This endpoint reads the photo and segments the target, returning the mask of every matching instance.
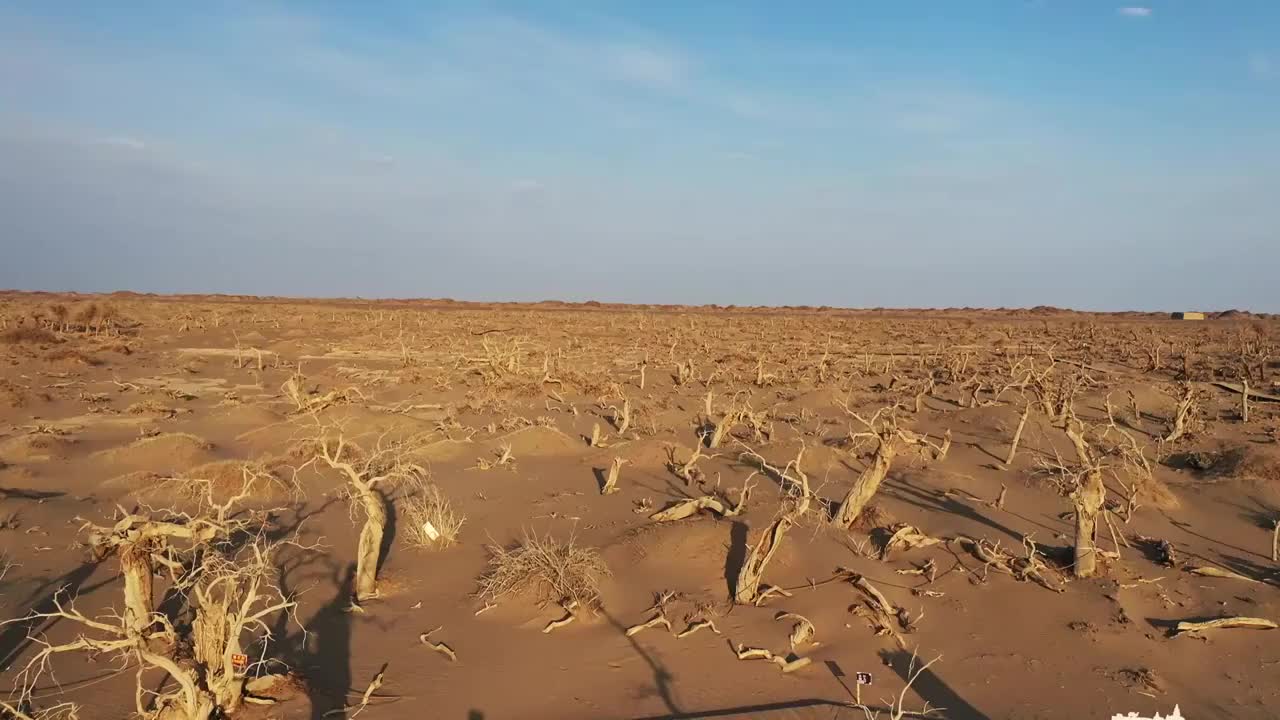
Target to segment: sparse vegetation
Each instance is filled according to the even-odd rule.
[[[1027,708],[986,686],[998,658],[1023,657],[1056,682],[1032,684],[1040,696],[1087,712],[1070,689],[1087,685],[1109,707],[1140,687],[1172,697],[1186,688],[1162,643],[1175,642],[1181,659],[1229,669],[1240,683],[1205,676],[1184,710],[1213,714],[1202,700],[1229,689],[1245,702],[1263,702],[1267,649],[1280,580],[1280,410],[1275,319],[1208,320],[1193,327],[1147,316],[1084,315],[1055,311],[857,311],[541,305],[514,308],[450,303],[0,295],[0,420],[0,599],[12,619],[1,628],[16,692],[0,706],[6,719],[69,717],[98,691],[112,707],[135,703],[139,716],[209,720],[277,701],[281,716],[338,714],[419,713],[460,716],[490,700],[453,691],[489,681],[498,651],[510,676],[565,687],[536,712],[573,716],[618,700],[617,686],[657,686],[632,699],[637,715],[677,714],[695,676],[700,707],[734,709],[743,681],[765,702],[795,697],[783,673],[817,676],[828,657],[812,649],[875,644],[898,676],[876,676],[882,705],[859,704],[870,717],[911,717],[923,701],[973,704],[975,715],[1014,716]],[[1145,660],[1134,681],[1108,659],[1044,652],[1065,633],[1081,633]],[[907,657],[920,638],[930,654],[990,659],[940,667]],[[399,659],[408,647],[445,675],[420,681]],[[518,715],[530,708],[498,697],[492,712]],[[66,526],[92,551],[89,564],[60,531]],[[92,674],[110,657],[121,664],[100,678]],[[409,681],[433,686],[401,695]]]

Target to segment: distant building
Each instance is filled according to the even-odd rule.
[[[1172,319],[1181,320],[1204,320],[1206,315],[1202,312],[1173,312],[1171,315]]]

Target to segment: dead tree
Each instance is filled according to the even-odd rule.
[[[81,528],[88,531],[87,542],[96,560],[101,560],[113,554],[118,556],[124,583],[124,626],[137,636],[144,633],[154,614],[154,577],[157,564],[164,566],[172,573],[185,573],[182,563],[213,542],[227,539],[251,526],[257,515],[241,507],[253,495],[280,481],[245,465],[240,487],[229,492],[225,499],[216,498],[214,481],[196,478],[171,478],[161,483],[156,490],[166,491],[188,502],[191,508],[183,510],[129,512],[120,507],[122,517],[109,528],[86,522]]]
[[[1020,440],[1031,410],[1031,402],[1028,401],[1020,418],[1013,437],[1009,451],[1004,463],[1006,466],[1011,465],[1016,455]]]
[[[381,491],[382,486],[399,482],[419,481],[428,474],[424,469],[405,460],[403,449],[397,446],[387,447],[379,440],[374,450],[366,453],[339,434],[337,438],[323,437],[318,442],[317,458],[342,474],[346,481],[353,517],[363,514],[364,521],[359,538],[357,550],[354,602],[358,603],[378,596],[377,574],[382,544],[388,517],[386,500]]]
[[[1086,429],[1084,424],[1071,412],[1063,427],[1074,447],[1083,472],[1080,482],[1070,495],[1074,505],[1076,524],[1074,558],[1074,575],[1079,578],[1093,577],[1097,572],[1097,559],[1096,536],[1098,516],[1104,506],[1106,494],[1101,467],[1085,437]]]
[[[1169,432],[1162,440],[1166,443],[1173,442],[1181,438],[1190,431],[1193,419],[1198,407],[1194,384],[1185,381],[1182,385],[1182,393],[1175,408],[1174,414]]]
[[[854,433],[852,437],[871,437],[875,443],[874,453],[870,464],[860,475],[841,502],[832,520],[836,524],[846,528],[852,527],[887,475],[895,458],[905,446],[914,445],[933,450],[935,459],[945,455],[950,440],[949,434],[942,445],[935,445],[925,436],[898,427],[893,411],[880,410],[869,421],[848,410],[846,405],[846,413],[860,422],[868,429],[864,432]]]
[[[50,673],[55,658],[66,653],[83,653],[91,657],[112,656],[123,665],[138,664],[136,708],[140,716],[202,720],[226,717],[240,707],[246,696],[246,672],[264,663],[271,634],[269,623],[281,613],[290,613],[296,604],[282,594],[273,581],[276,571],[272,556],[276,548],[259,536],[244,543],[240,552],[230,557],[211,547],[197,556],[185,574],[175,577],[175,587],[187,598],[194,617],[189,635],[181,636],[168,616],[155,612],[136,626],[129,616],[109,611],[98,617],[88,617],[73,606],[64,605],[61,594],[53,597],[53,610],[33,613],[10,623],[60,619],[77,627],[76,639],[56,645],[39,636],[28,637],[39,649],[17,675],[18,707],[28,704],[42,678]],[[153,690],[143,682],[145,669],[162,670],[177,686]],[[236,658],[248,647],[260,648],[260,658],[244,668]],[[179,661],[174,648],[190,645],[194,658]]]

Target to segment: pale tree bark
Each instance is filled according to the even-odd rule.
[[[897,434],[889,433],[887,437],[883,434],[877,435],[877,446],[870,466],[862,472],[842,501],[834,519],[835,523],[846,528],[851,527],[857,520],[864,508],[875,495],[890,469],[899,449]]]
[[[1097,574],[1097,559],[1096,534],[1098,515],[1104,506],[1106,491],[1101,471],[1084,436],[1084,429],[1077,419],[1070,418],[1065,427],[1066,433],[1072,442],[1084,471],[1080,483],[1071,496],[1075,509],[1076,521],[1074,559],[1074,575],[1079,578],[1091,577]]]

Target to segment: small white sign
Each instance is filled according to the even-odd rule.
[[[440,536],[439,532],[430,521],[425,521],[422,526],[423,532],[433,541],[438,540]]]

